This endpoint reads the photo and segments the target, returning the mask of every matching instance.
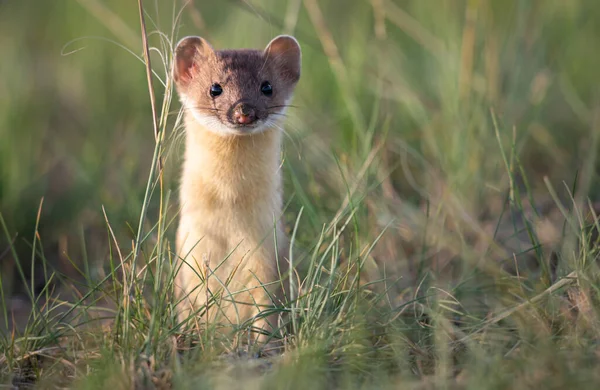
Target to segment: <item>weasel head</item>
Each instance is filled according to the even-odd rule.
[[[300,76],[301,70],[301,48],[294,37],[282,35],[275,38],[262,50],[251,50],[247,49],[215,51],[211,45],[203,38],[191,36],[181,39],[174,52],[173,78],[183,106],[200,125],[217,134],[225,136],[255,134],[276,126],[283,116]]]

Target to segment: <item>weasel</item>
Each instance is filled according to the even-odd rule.
[[[282,296],[280,276],[287,268],[285,255],[288,243],[279,220],[282,212],[281,163],[281,121],[301,74],[301,49],[295,38],[283,35],[275,38],[262,50],[215,50],[204,38],[193,36],[184,38],[177,44],[174,55],[173,78],[183,107],[186,143],[180,193],[180,218],[177,234],[178,273],[175,280],[179,320],[183,321],[195,315],[200,322],[208,321],[226,326],[253,324],[264,335],[274,331],[277,319],[275,315],[255,317]]]

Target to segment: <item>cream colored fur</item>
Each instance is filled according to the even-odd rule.
[[[176,284],[178,299],[183,299],[179,308],[179,320],[186,320],[193,311],[201,309],[212,296],[221,296],[205,315],[196,317],[201,321],[208,319],[214,323],[237,325],[251,319],[273,303],[269,295],[281,298],[278,268],[285,272],[284,254],[288,244],[279,224],[282,208],[280,167],[281,131],[274,128],[246,136],[220,135],[203,127],[188,110],[185,117],[186,133],[186,148],[180,196],[181,215],[177,236],[177,252],[183,262],[177,275]],[[254,323],[255,327],[271,331],[277,320],[276,316],[271,316],[268,321],[260,320]],[[276,244],[280,254],[276,256]]]

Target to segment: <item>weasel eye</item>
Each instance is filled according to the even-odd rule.
[[[261,85],[261,92],[266,96],[271,96],[273,93],[273,89],[271,85],[268,81],[264,81]]]
[[[210,89],[210,93],[211,97],[216,97],[222,94],[223,90],[220,84],[216,83],[212,85]]]

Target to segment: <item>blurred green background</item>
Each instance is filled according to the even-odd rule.
[[[179,27],[173,31],[173,20],[183,2],[145,1],[149,31],[159,30],[171,36],[202,35],[217,48],[264,47],[276,34],[289,33],[298,37],[303,49],[303,75],[286,125],[285,164],[286,199],[291,203],[285,218],[291,226],[299,209],[304,206],[300,240],[307,245],[315,240],[322,225],[332,220],[350,189],[354,189],[352,200],[360,203],[358,235],[372,241],[387,225],[389,231],[373,258],[411,279],[417,278],[412,247],[421,244],[425,219],[465,237],[476,226],[499,220],[510,183],[492,120],[492,110],[498,118],[498,131],[503,149],[524,167],[517,170],[517,187],[528,185],[541,204],[548,198],[544,177],[564,194],[563,182],[594,199],[598,194],[596,154],[600,102],[599,85],[600,2],[591,0],[441,0],[193,1],[183,10]],[[139,216],[154,145],[144,64],[114,41],[141,56],[141,42],[136,0],[3,0],[0,4],[0,209],[8,233],[0,236],[0,253],[5,294],[22,294],[25,290],[15,270],[15,258],[9,249],[12,242],[27,277],[31,279],[31,247],[40,200],[44,198],[39,230],[43,251],[36,255],[68,274],[70,262],[102,265],[110,250],[102,205],[120,242],[130,248]],[[168,189],[177,192],[180,142],[174,142],[167,162],[166,181]],[[153,53],[153,64],[159,74],[165,76],[159,56]],[[156,220],[156,206],[153,202],[148,227]],[[164,89],[155,81],[156,95],[161,102]],[[441,240],[436,244],[439,252],[449,244]],[[152,35],[151,44],[161,45],[157,35]],[[170,107],[175,117],[179,104]]]

